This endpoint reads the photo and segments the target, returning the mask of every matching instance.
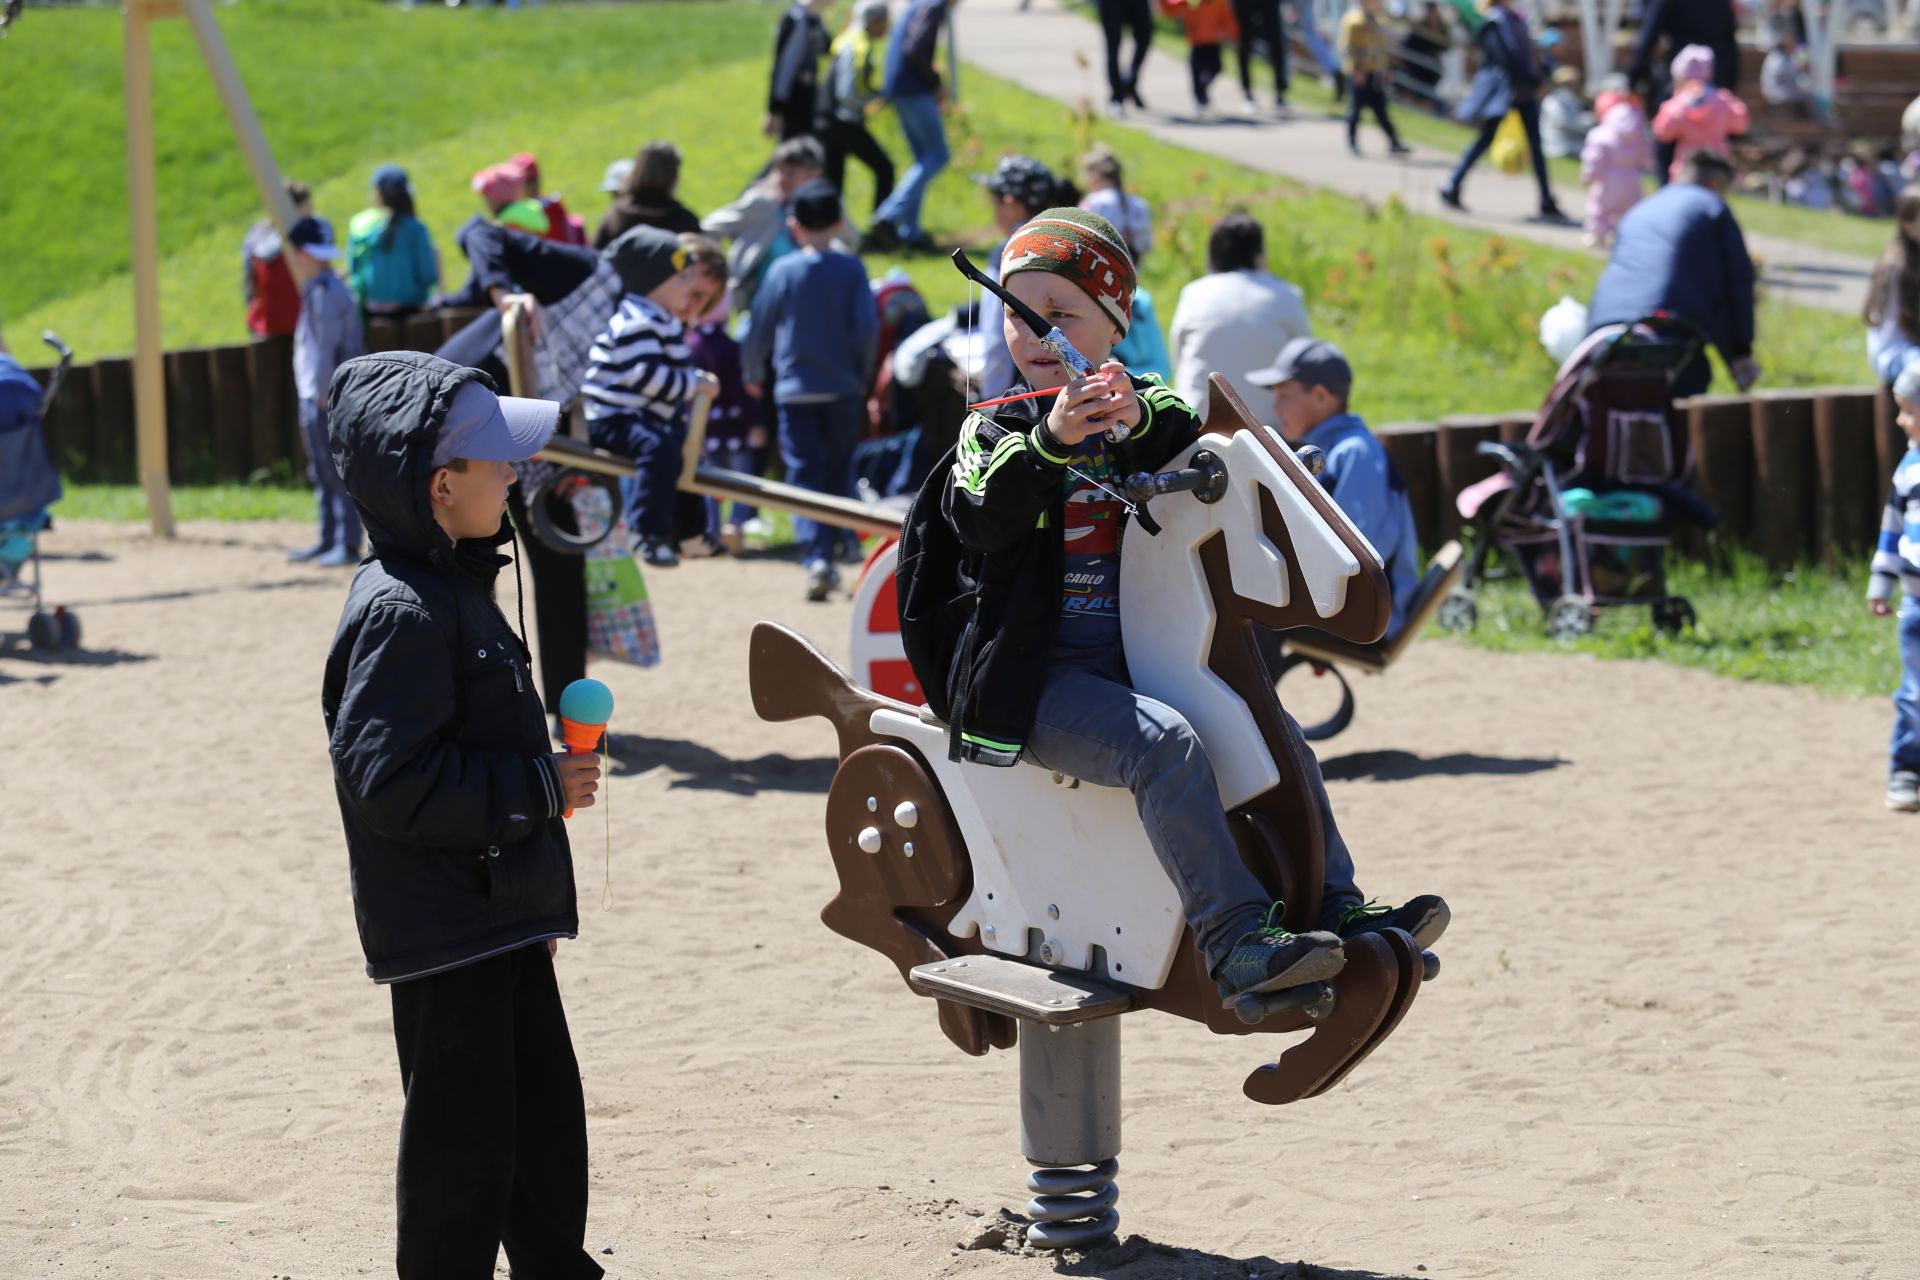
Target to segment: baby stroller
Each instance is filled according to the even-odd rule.
[[[38,535],[52,525],[48,508],[62,496],[61,480],[48,452],[42,430],[42,417],[58,392],[74,353],[53,333],[45,332],[42,339],[58,353],[58,363],[43,393],[35,379],[8,356],[0,355],[0,597],[30,596],[32,608],[26,636],[34,650],[72,649],[78,646],[80,633],[77,617],[62,606],[46,613],[42,597]],[[31,582],[21,571],[31,562]]]
[[[1495,549],[1511,552],[1544,614],[1549,635],[1567,642],[1592,632],[1598,607],[1650,605],[1655,626],[1676,634],[1696,621],[1691,602],[1669,592],[1664,573],[1665,554],[1679,525],[1713,526],[1719,515],[1684,487],[1691,470],[1689,433],[1673,402],[1672,379],[1704,350],[1704,335],[1685,321],[1660,313],[1637,322],[1603,327],[1591,335],[1568,358],[1523,443],[1482,442],[1477,451],[1499,461],[1501,472],[1459,494],[1458,509],[1473,527],[1471,551],[1461,586],[1440,606],[1440,625],[1461,632],[1477,624],[1474,588],[1485,578]]]

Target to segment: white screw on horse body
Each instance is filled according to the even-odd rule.
[[[870,854],[878,854],[883,847],[882,834],[878,828],[869,826],[861,830],[857,838],[858,847],[864,852]]]

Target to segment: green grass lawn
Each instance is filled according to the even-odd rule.
[[[298,6],[243,3],[221,8],[221,19],[285,171],[314,183],[319,210],[341,225],[362,204],[373,165],[397,161],[412,171],[425,217],[463,278],[450,233],[476,207],[465,183],[472,170],[524,148],[540,154],[549,184],[591,221],[603,206],[595,188],[603,165],[653,136],[676,139],[688,156],[682,198],[701,211],[729,200],[766,157],[757,127],[773,8],[745,2],[519,10],[399,9],[311,0]],[[985,247],[993,240],[987,202],[969,179],[1007,151],[1027,152],[1064,171],[1096,139],[1114,146],[1159,214],[1159,246],[1142,269],[1167,321],[1180,285],[1203,272],[1207,228],[1226,209],[1245,206],[1267,226],[1272,265],[1306,291],[1318,331],[1345,345],[1359,373],[1356,406],[1375,422],[1536,406],[1553,373],[1534,336],[1538,315],[1563,293],[1585,296],[1599,265],[1591,259],[1317,191],[1154,140],[1134,130],[1061,107],[970,68],[951,128],[955,161],[929,195],[927,226],[941,241]],[[19,247],[0,279],[0,316],[16,336],[55,326],[85,358],[131,349],[117,15],[105,10],[36,9],[0,50],[17,101],[60,104],[58,110],[0,114],[0,226]],[[1881,692],[1892,669],[1892,631],[1866,615],[1858,582],[1813,572],[1777,580],[1749,564],[1724,578],[1681,564],[1675,579],[1700,608],[1701,629],[1676,641],[1651,634],[1642,611],[1611,614],[1583,647],[1606,656],[1652,656],[1740,676],[1809,683],[1840,692]],[[241,339],[238,248],[256,212],[253,192],[180,23],[160,26],[157,45],[166,339],[174,347]],[[1774,386],[1861,381],[1860,328],[1850,318],[1766,301],[1759,354]],[[176,489],[180,519],[311,519],[306,491],[268,485]],[[1536,611],[1513,583],[1490,586],[1473,644],[1548,649]],[[134,486],[72,486],[56,513],[66,519],[141,519],[144,509]],[[938,309],[965,299],[965,285],[940,257],[869,260],[874,274],[899,265]],[[546,67],[564,91],[511,89],[528,62]],[[872,205],[864,169],[850,166],[850,209],[863,217]],[[906,151],[889,117],[881,139],[904,162]]]
[[[699,211],[723,204],[764,161],[766,144],[757,131],[769,12],[758,4],[658,4],[611,7],[548,6],[523,12],[369,9],[243,5],[222,9],[222,20],[284,169],[314,183],[318,209],[341,225],[363,202],[370,168],[389,159],[407,166],[454,280],[465,276],[450,234],[476,207],[465,180],[478,167],[524,148],[540,154],[548,182],[591,221],[603,205],[595,187],[604,164],[654,135],[676,139],[688,156],[681,196]],[[969,70],[951,128],[955,160],[929,194],[927,226],[944,243],[991,244],[988,205],[970,177],[1007,151],[1024,151],[1066,171],[1093,140],[1108,140],[1127,160],[1130,184],[1157,204],[1160,246],[1143,267],[1165,323],[1182,284],[1202,272],[1208,226],[1230,207],[1249,207],[1268,227],[1273,266],[1305,290],[1319,331],[1344,344],[1360,373],[1359,408],[1375,421],[1429,419],[1448,412],[1509,410],[1537,404],[1553,372],[1534,338],[1537,317],[1564,292],[1584,297],[1598,268],[1593,260],[1302,187],[1146,137]],[[11,117],[0,145],[0,190],[37,192],[4,205],[0,225],[46,252],[22,258],[32,270],[0,280],[9,326],[17,333],[55,327],[85,357],[131,349],[130,285],[124,270],[123,154],[112,140],[121,108],[108,93],[71,104],[72,122],[42,138]],[[252,190],[178,24],[161,26],[162,229],[165,342],[174,347],[242,338],[237,246],[254,213]],[[5,50],[19,61],[22,100],[73,100],[43,77],[86,74],[112,84],[118,22],[110,12],[38,10]],[[1859,381],[1859,327],[1844,317],[1774,306],[1763,320],[1760,356],[1774,385]],[[498,86],[515,58],[556,60],[566,93],[502,97]],[[965,285],[940,257],[900,261],[936,309],[965,299]],[[850,165],[850,208],[861,217],[872,207],[865,173]],[[880,134],[897,158],[907,155],[889,116]],[[296,85],[281,63],[294,46],[304,59]],[[369,94],[369,84],[406,85],[406,92]],[[895,263],[870,259],[875,274]]]
[[[225,484],[200,486],[176,486],[170,491],[175,520],[261,521],[266,520],[311,521],[315,518],[315,501],[311,490],[303,486]],[[145,522],[148,515],[143,491],[137,484],[67,484],[61,501],[53,508],[56,520],[81,520]]]
[[[1829,693],[1858,696],[1890,693],[1901,671],[1893,620],[1871,616],[1865,600],[1866,568],[1861,564],[1834,571],[1805,566],[1788,573],[1774,572],[1750,554],[1734,553],[1716,568],[1675,557],[1669,565],[1669,589],[1688,597],[1698,613],[1698,626],[1674,637],[1653,628],[1647,607],[1601,609],[1594,633],[1568,647],[1547,637],[1541,611],[1519,577],[1488,582],[1478,594],[1479,623],[1464,642],[1495,651],[1563,652],[1570,649],[1608,659],[1657,659],[1732,677],[1812,686]],[[1432,635],[1447,635],[1435,623]]]

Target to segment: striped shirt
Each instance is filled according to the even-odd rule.
[[[645,417],[668,427],[678,422],[697,387],[699,371],[692,361],[683,324],[644,295],[626,294],[606,327],[592,345],[582,397],[589,422],[618,416]]]
[[[1920,445],[1911,446],[1896,466],[1872,565],[1869,599],[1887,599],[1891,597],[1896,579],[1909,596],[1920,598]]]

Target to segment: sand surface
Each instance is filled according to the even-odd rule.
[[[1888,705],[1723,681],[1658,665],[1491,654],[1425,641],[1386,679],[1362,682],[1359,721],[1320,753],[1367,891],[1384,897],[1443,892],[1455,907],[1445,964],[1394,1037],[1331,1097],[1273,1110],[1245,1101],[1238,1083],[1270,1047],[1146,1013],[1127,1019],[1121,1246],[1068,1260],[953,1247],[1002,1208],[1022,1205],[1014,1056],[962,1057],[882,958],[826,931],[816,914],[835,886],[820,827],[833,743],[824,722],[763,725],[746,700],[746,630],[762,616],[789,621],[844,656],[848,607],[804,605],[794,565],[760,558],[653,573],[667,662],[652,672],[598,665],[619,698],[622,766],[611,786],[613,907],[602,911],[602,810],[574,819],[584,933],[558,960],[589,1105],[593,1188],[588,1244],[618,1277],[1716,1277],[1920,1277],[1920,823],[1880,807]],[[281,560],[309,531],[293,526],[197,526],[160,545],[128,527],[73,524],[47,538],[50,595],[79,609],[87,652],[66,660],[0,655],[0,1269],[0,1276],[324,1277],[391,1274],[392,1168],[401,1101],[386,994],[363,977],[318,704],[320,670],[347,578]]]

